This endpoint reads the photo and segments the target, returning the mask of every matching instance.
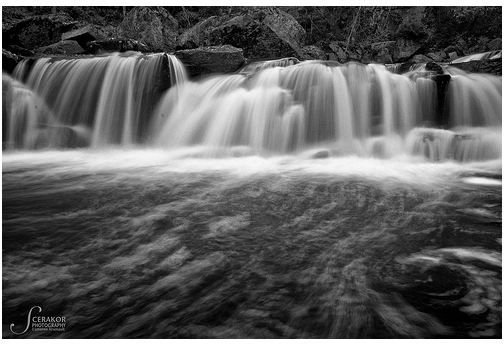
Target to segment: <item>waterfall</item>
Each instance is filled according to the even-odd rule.
[[[326,149],[333,155],[373,156],[385,158],[403,155],[417,155],[432,160],[453,159],[463,161],[500,158],[502,78],[485,74],[471,74],[447,65],[444,70],[450,79],[447,88],[439,89],[433,72],[420,65],[402,75],[393,73],[384,65],[351,63],[342,65],[318,61],[298,61],[291,58],[253,63],[236,74],[210,76],[197,81],[187,80],[183,66],[174,56],[163,54],[145,54],[131,53],[76,59],[45,58],[21,61],[14,72],[14,79],[4,75],[3,84],[9,85],[5,105],[7,109],[4,124],[4,143],[7,148],[77,147],[86,146],[97,148],[113,145],[125,146],[139,144],[169,149],[192,146],[204,146],[209,152],[233,150],[242,146],[256,155],[293,154],[310,149]]]
[[[13,108],[7,114],[8,127],[7,138],[8,145],[21,148],[85,146],[100,147],[110,144],[121,144],[126,145],[145,141],[148,131],[151,114],[163,91],[178,82],[182,82],[185,78],[184,68],[174,56],[163,54],[143,55],[139,53],[128,53],[88,58],[55,60],[50,58],[42,58],[35,61],[25,60],[17,66],[13,75],[25,83],[24,87],[19,87],[19,80],[13,88],[18,95],[21,88],[37,96],[23,96],[24,110],[19,108],[20,98],[13,102]],[[27,127],[19,118],[31,118],[33,122]],[[82,134],[76,142],[73,133]],[[42,114],[36,115],[38,109]]]

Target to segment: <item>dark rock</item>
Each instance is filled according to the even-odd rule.
[[[307,60],[327,60],[327,54],[320,48],[314,45],[309,45],[311,46],[306,46],[301,49],[301,58]]]
[[[62,33],[72,29],[75,27],[77,22],[71,20],[71,18],[65,15],[56,14],[54,15],[48,15],[34,16],[20,21],[13,25],[3,32],[4,44],[9,45],[17,45],[27,49],[35,49],[39,47],[46,46],[60,41]]]
[[[449,123],[448,112],[445,106],[446,94],[450,80],[451,80],[451,76],[447,74],[440,74],[432,76],[432,80],[436,82],[437,96],[436,121],[436,124],[442,127],[446,127]],[[441,67],[438,65],[435,66],[430,63],[429,68],[436,69],[439,73],[439,69],[437,67],[441,68],[441,73],[443,72]]]
[[[121,52],[130,51],[149,52],[150,50],[146,45],[142,43],[132,39],[122,38],[110,38],[100,40],[92,41],[87,44],[87,51],[91,53],[96,54],[110,52]]]
[[[236,16],[229,20],[225,21],[217,27],[213,28],[210,26],[200,26],[200,31],[196,27],[193,32],[199,32],[198,37],[199,44],[224,45],[231,45],[243,49],[245,57],[252,59],[269,59],[282,58],[286,56],[292,56],[300,58],[302,54],[301,49],[304,43],[306,33],[299,23],[290,15],[279,9],[270,7],[266,8],[257,8],[253,7],[248,10],[248,12],[242,15]],[[187,36],[191,36],[188,32]]]
[[[462,50],[458,47],[454,45],[450,45],[444,49],[444,52],[447,54],[454,52],[458,55],[463,56],[464,54]]]
[[[454,63],[449,65],[463,70],[467,72],[476,73],[483,73],[492,74],[500,76],[502,75],[502,59],[489,59],[485,60],[476,60],[460,63]]]
[[[371,54],[370,58],[373,62],[385,64],[393,63],[392,55],[396,47],[396,41],[385,41],[383,42],[379,42],[371,44]]]
[[[415,55],[411,58],[409,60],[410,62],[419,63],[425,63],[430,62],[433,60],[428,57],[424,55],[420,54],[416,54],[418,55]]]
[[[432,71],[437,73],[438,74],[442,74],[444,73],[443,69],[440,65],[436,63],[431,61],[426,63],[426,70],[428,71]]]
[[[333,41],[329,43],[329,48],[334,52],[335,56],[334,60],[344,63],[348,60],[348,55],[345,50],[344,45],[344,43],[335,41]],[[332,59],[334,58],[329,58]]]
[[[207,45],[207,38],[209,34],[210,30],[214,29],[222,23],[222,18],[211,16],[188,29],[179,36],[177,40],[177,49],[192,49],[196,48],[200,46]]]
[[[444,51],[438,51],[436,52],[431,52],[426,55],[428,57],[432,59],[433,61],[438,62],[442,62],[446,60],[447,60],[448,56],[447,55]]]
[[[149,47],[151,51],[174,51],[176,46],[176,41],[178,34],[178,22],[167,10],[161,7],[137,7],[129,12],[119,27],[121,36],[137,40],[143,42]]]
[[[244,65],[245,61],[243,54],[243,50],[229,45],[225,45],[221,46],[216,46],[204,47],[193,49],[177,51],[175,54],[184,64],[190,76],[197,76],[205,74],[218,73],[229,73],[234,72]]]
[[[5,49],[2,49],[2,69],[8,73],[11,74],[13,70],[14,70],[16,66],[22,59],[22,58],[15,54]]]
[[[489,42],[488,42],[486,46],[488,50],[501,50],[502,48],[502,40],[501,38],[498,38],[494,39]]]
[[[61,37],[62,40],[70,40],[77,41],[81,47],[85,48],[88,42],[96,40],[99,37],[93,25],[86,25],[84,27],[67,32],[63,33]]]
[[[418,53],[421,48],[421,44],[415,41],[401,38],[396,41],[396,43],[393,52],[393,56],[394,62],[402,62],[407,60],[413,56]]]
[[[65,40],[43,47],[39,48],[35,51],[40,54],[53,55],[72,55],[85,53],[85,50],[81,47],[77,41],[73,40]]]

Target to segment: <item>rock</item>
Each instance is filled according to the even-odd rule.
[[[277,8],[256,8],[254,7],[249,9],[248,13],[234,17],[224,22],[216,28],[200,31],[199,41],[207,44],[218,45],[228,44],[243,49],[245,57],[252,59],[269,59],[282,58],[288,56],[292,56],[300,58],[302,54],[301,48],[304,44],[306,34],[302,26],[290,15]]]
[[[458,52],[453,51],[448,53],[449,58],[447,58],[451,61],[452,61],[458,58],[459,57],[457,53]]]
[[[22,59],[22,58],[15,54],[5,49],[2,49],[2,70],[3,70],[10,74],[12,73],[16,66]]]
[[[430,62],[433,60],[428,57],[424,55],[420,54],[416,54],[418,55],[414,55],[411,59],[409,59],[410,62],[419,63],[425,63]]]
[[[245,59],[243,55],[243,50],[229,45],[225,45],[221,46],[216,46],[204,47],[193,49],[177,51],[175,54],[184,64],[190,76],[198,76],[203,74],[220,73],[229,73],[234,72],[244,65]]]
[[[389,64],[393,62],[392,55],[396,47],[396,41],[385,41],[383,42],[379,42],[371,44],[371,54],[370,58],[373,62],[385,64]]]
[[[137,7],[129,12],[119,27],[121,36],[143,42],[149,47],[151,51],[174,51],[176,46],[176,41],[178,34],[178,23],[174,17],[165,9],[161,7]]]
[[[444,72],[442,67],[438,64],[434,62],[430,61],[431,62],[427,62],[425,67],[427,71],[432,71],[437,73],[435,74],[443,74]]]
[[[329,150],[321,150],[314,153],[309,157],[312,159],[323,159],[328,158],[330,157],[330,153]]]
[[[212,16],[198,23],[184,32],[178,37],[176,45],[177,49],[193,49],[203,45],[207,45],[206,41],[210,30],[218,26],[222,23],[222,19],[215,16]]]
[[[436,52],[431,52],[426,55],[428,57],[434,61],[437,62],[442,62],[444,61],[448,58],[447,54],[443,51],[438,51]]]
[[[393,52],[393,56],[394,62],[402,62],[409,59],[413,56],[418,53],[422,46],[418,42],[411,40],[400,38],[396,42]]]
[[[325,52],[320,48],[314,45],[309,45],[311,46],[306,46],[301,49],[301,58],[307,60],[327,60],[327,56]]]
[[[96,40],[99,37],[93,25],[86,25],[84,27],[67,32],[63,33],[61,37],[62,40],[70,40],[77,41],[81,47],[85,48],[88,42]]]
[[[329,43],[329,48],[334,52],[335,56],[334,60],[344,63],[348,60],[348,55],[343,47],[343,43],[333,41]]]
[[[483,73],[492,74],[500,76],[502,75],[502,59],[489,59],[485,60],[476,60],[460,63],[454,63],[449,65],[463,70],[467,72],[476,73]]]
[[[17,45],[23,48],[32,50],[40,47],[49,45],[60,41],[62,33],[63,33],[74,28],[77,22],[71,20],[71,18],[66,15],[57,14],[55,15],[47,15],[35,16],[19,21],[3,32],[4,44],[7,45]]]
[[[458,54],[456,55],[462,56],[464,55],[463,51],[458,47],[453,45],[450,45],[444,49],[444,52],[449,55],[449,53],[450,53],[454,52]]]
[[[92,41],[87,44],[87,51],[91,53],[96,54],[108,52],[120,52],[131,51],[148,52],[151,50],[146,45],[142,43],[132,39],[120,38],[109,38],[100,40]]]
[[[40,54],[53,55],[72,55],[85,53],[85,50],[81,47],[77,41],[73,40],[65,40],[43,47],[37,49],[36,52]]]
[[[502,48],[502,39],[500,38],[496,38],[487,43],[487,49],[490,50],[501,50]]]

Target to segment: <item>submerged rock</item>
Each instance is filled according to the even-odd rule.
[[[237,71],[245,62],[243,54],[243,50],[229,45],[225,45],[221,46],[212,46],[178,51],[175,53],[176,57],[183,62],[190,76],[196,76],[204,74],[219,73],[228,73]]]
[[[167,10],[161,7],[137,7],[130,11],[120,25],[121,36],[143,42],[149,47],[151,51],[171,51],[175,50],[177,35],[178,37],[178,22]]]

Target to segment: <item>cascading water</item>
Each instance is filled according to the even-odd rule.
[[[56,60],[49,58],[42,58],[35,61],[26,60],[18,64],[13,76],[25,82],[25,86],[19,86],[19,81],[14,82],[8,77],[4,76],[4,83],[11,92],[7,100],[6,118],[8,131],[4,135],[7,147],[18,148],[61,147],[83,146],[100,147],[110,144],[118,144],[127,145],[144,141],[153,108],[164,90],[185,79],[185,73],[181,64],[174,56],[163,54],[144,55],[137,53],[115,54],[107,56],[78,59]],[[19,98],[21,89],[26,90],[23,99]],[[31,119],[28,124],[19,120],[26,117]]]

